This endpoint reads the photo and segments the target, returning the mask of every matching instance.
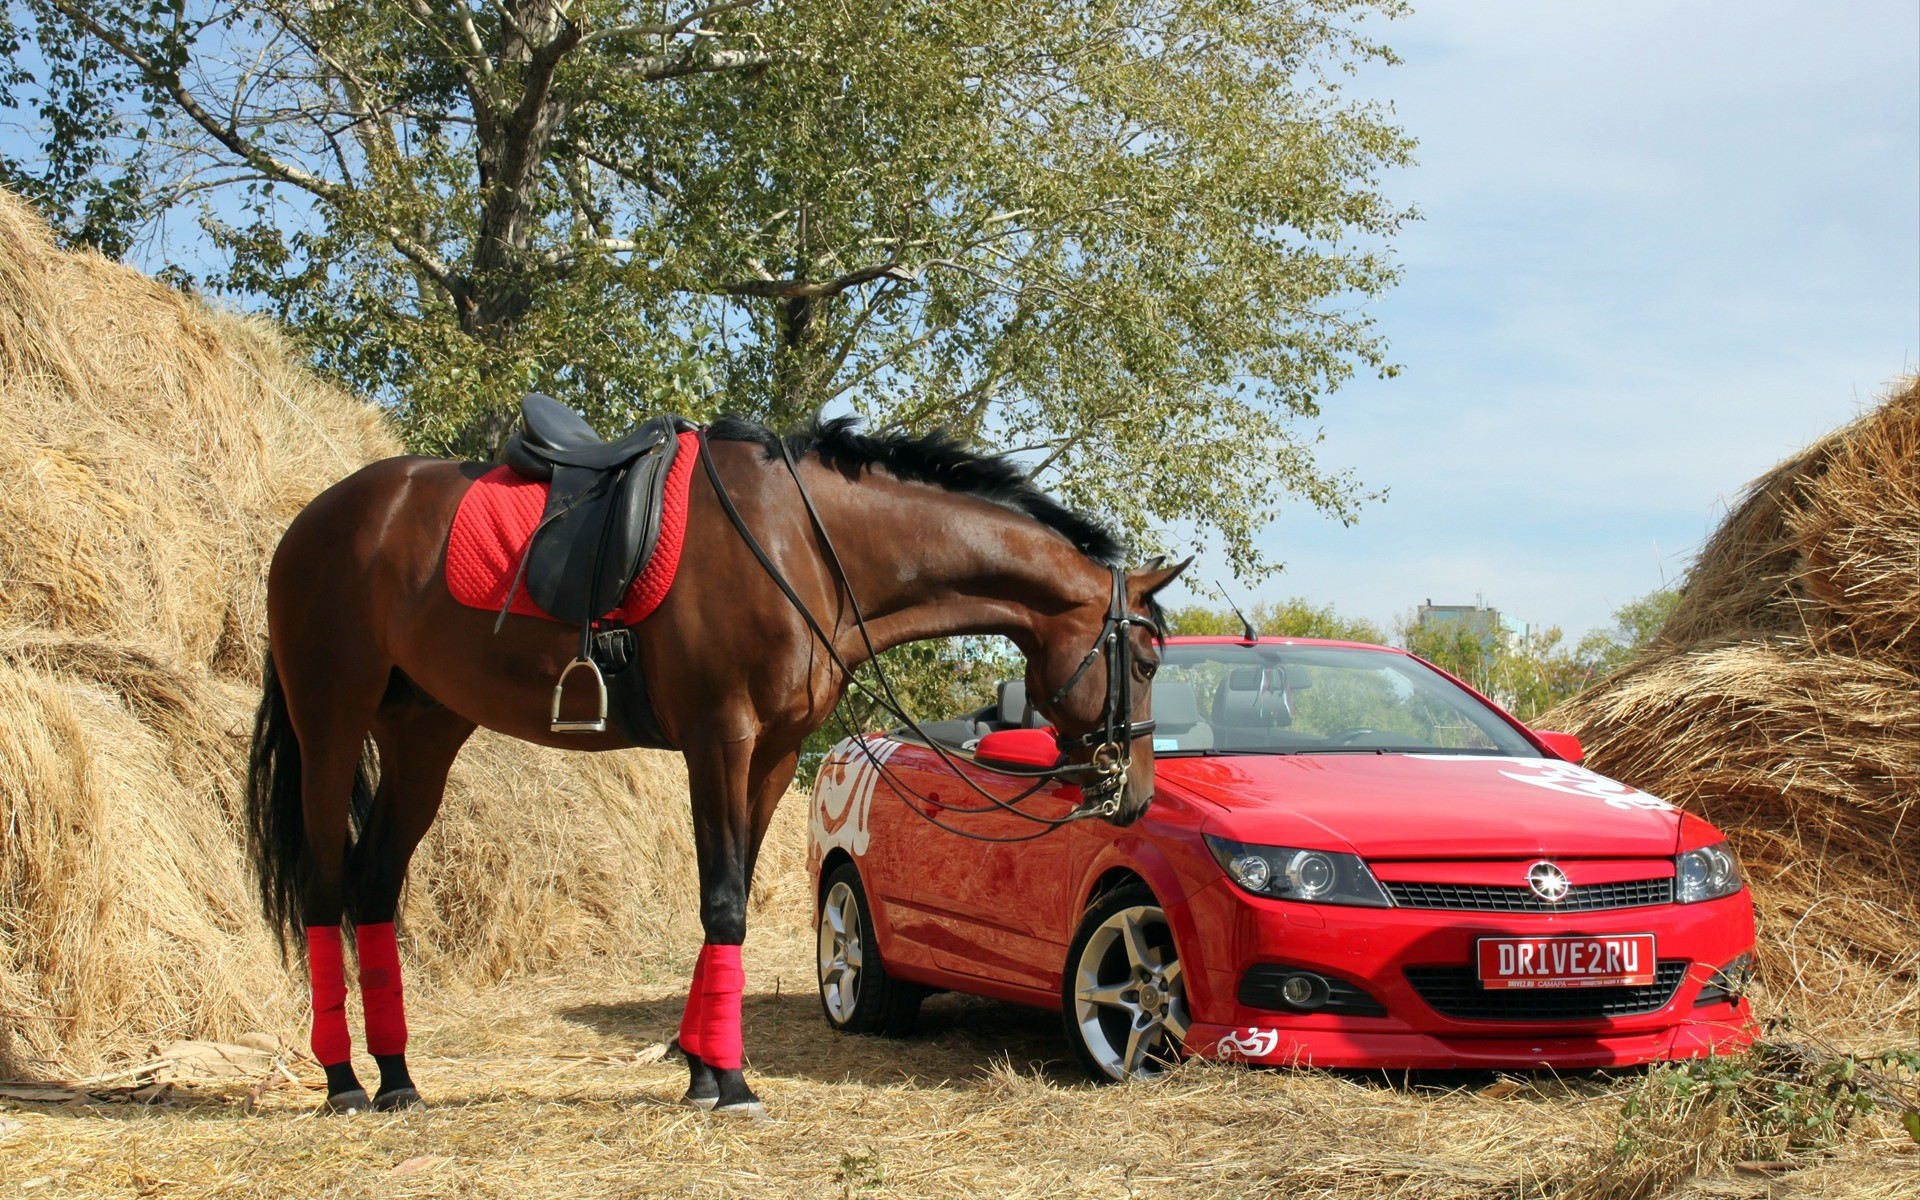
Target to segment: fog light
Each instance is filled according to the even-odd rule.
[[[1284,1002],[1294,1007],[1304,1009],[1316,1009],[1326,1002],[1329,990],[1326,981],[1317,975],[1302,972],[1289,975],[1281,982],[1280,995]]]
[[[1739,956],[1711,974],[1696,995],[1695,1006],[1739,1000],[1745,994],[1753,982],[1756,969],[1754,955],[1750,952]]]
[[[1234,858],[1228,867],[1238,883],[1250,891],[1259,892],[1265,891],[1271,879],[1271,866],[1265,858],[1256,854],[1246,854]]]

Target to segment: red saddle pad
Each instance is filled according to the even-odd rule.
[[[526,545],[543,512],[549,489],[547,483],[525,479],[503,465],[476,479],[461,501],[453,522],[446,555],[446,575],[449,592],[461,604],[498,613],[503,605]],[[660,534],[651,558],[637,574],[621,605],[606,614],[604,620],[630,626],[649,616],[665,598],[675,578],[684,547],[689,486],[699,449],[696,432],[680,433],[679,448],[665,483]],[[510,610],[514,614],[553,619],[536,605],[523,586],[515,592]]]

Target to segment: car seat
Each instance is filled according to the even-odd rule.
[[[1265,673],[1261,667],[1233,669],[1216,687],[1212,707],[1212,724],[1218,729],[1229,729],[1235,732],[1235,740],[1246,742],[1264,742],[1273,740],[1292,720],[1291,708],[1284,690],[1263,686]]]
[[[1202,719],[1196,693],[1191,684],[1172,680],[1156,680],[1152,686],[1151,710],[1156,726],[1153,736],[1155,750],[1207,750],[1214,746],[1213,730]]]

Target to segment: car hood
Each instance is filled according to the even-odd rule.
[[[1372,859],[1501,858],[1539,855],[1598,857],[1661,857],[1676,853],[1682,815],[1664,801],[1567,762],[1543,758],[1359,753],[1355,754],[1237,755],[1162,759],[1156,763],[1157,786],[1177,791],[1218,810],[1204,824],[1209,832],[1246,842],[1350,850]]]

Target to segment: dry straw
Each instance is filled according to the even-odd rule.
[[[1896,385],[1882,404],[1756,480],[1705,547],[1654,652],[1544,719],[1573,727],[1587,743],[1592,766],[1698,811],[1730,832],[1755,883],[1763,925],[1762,961],[1771,992],[1787,1013],[1847,1042],[1912,1041],[1920,1023],[1920,663],[1920,379]]]
[[[220,313],[95,254],[60,252],[32,211],[2,191],[0,197],[0,654],[0,1075],[77,1073],[158,1039],[300,1026],[293,1001],[302,987],[271,952],[241,849],[236,806],[264,636],[264,563],[284,524],[320,488],[399,447],[379,415],[293,365],[290,349],[267,323]],[[464,754],[439,823],[422,852],[403,919],[411,957],[435,980],[486,980],[582,954],[648,945],[684,951],[699,938],[691,909],[683,775],[668,755],[568,756],[482,736]]]

